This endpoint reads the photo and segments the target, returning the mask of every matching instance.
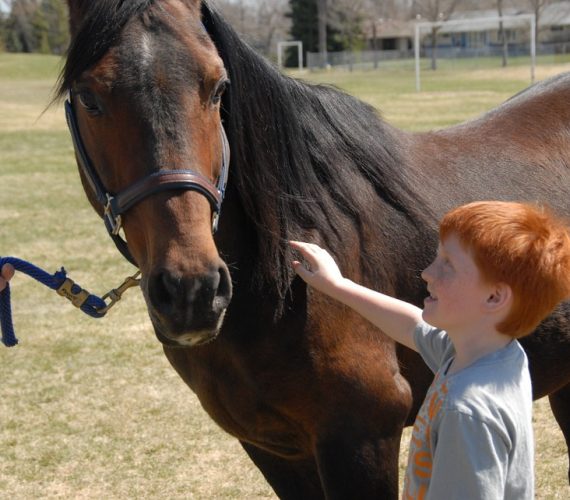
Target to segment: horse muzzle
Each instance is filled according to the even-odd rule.
[[[198,275],[186,275],[175,271],[164,269],[151,273],[147,279],[143,280],[142,285],[150,317],[156,332],[157,337],[163,344],[188,347],[199,345],[213,340],[218,334],[222,326],[226,310],[230,302],[232,294],[231,278],[227,267],[223,263],[219,267],[213,268]]]

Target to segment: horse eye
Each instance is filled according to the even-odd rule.
[[[82,90],[78,92],[77,96],[81,105],[90,113],[95,114],[101,112],[95,96],[91,91],[86,90]]]
[[[219,104],[222,96],[226,90],[229,83],[229,80],[224,80],[219,83],[214,92],[212,99],[212,103],[215,105]]]

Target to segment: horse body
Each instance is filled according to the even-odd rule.
[[[211,235],[211,208],[200,192],[167,190],[144,199],[125,215],[124,226],[130,253],[141,269],[143,290],[154,329],[172,366],[197,395],[205,410],[223,429],[235,436],[281,498],[396,498],[398,450],[402,427],[413,420],[432,376],[418,356],[390,340],[351,310],[304,286],[291,269],[288,239],[310,240],[330,248],[346,277],[421,306],[425,291],[418,274],[431,261],[437,242],[437,221],[446,209],[479,198],[544,200],[568,215],[568,101],[567,78],[535,87],[479,119],[443,131],[415,134],[401,131],[380,120],[372,108],[336,90],[322,86],[312,86],[284,77],[248,48],[222,19],[199,0],[141,0],[129,2],[84,2],[69,0],[73,41],[59,92],[69,89],[84,145],[103,182],[114,192],[152,172],[190,167],[213,181],[219,173],[221,116],[233,153],[229,181],[217,235]],[[537,396],[549,394],[561,428],[570,436],[566,383],[570,380],[568,318],[564,305],[525,342]],[[222,98],[220,90],[227,74],[233,83]]]
[[[438,186],[432,186],[431,199],[438,199],[432,206],[438,217],[449,208],[476,199],[518,199],[530,201],[547,201],[556,210],[562,213],[569,213],[567,180],[569,176],[569,162],[570,110],[567,101],[570,90],[570,75],[560,75],[554,79],[535,85],[479,118],[444,130],[416,135],[407,163],[407,168],[414,166],[432,171]]]

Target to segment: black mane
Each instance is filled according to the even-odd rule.
[[[203,22],[224,61],[231,83],[223,102],[224,121],[232,147],[232,181],[237,187],[246,212],[256,225],[261,279],[276,286],[283,298],[293,277],[287,241],[316,231],[328,247],[340,255],[346,252],[344,248],[342,220],[348,216],[361,235],[371,228],[361,227],[376,223],[364,214],[372,212],[366,194],[359,190],[357,180],[368,182],[380,198],[385,201],[399,220],[416,225],[433,220],[425,205],[411,189],[396,130],[381,120],[373,107],[330,86],[309,84],[286,77],[251,49],[211,7],[203,3]],[[375,266],[385,267],[379,252],[362,245],[361,263],[367,270],[368,276],[377,276],[379,271]],[[394,227],[395,234],[402,228]]]

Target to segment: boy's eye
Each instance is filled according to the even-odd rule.
[[[438,257],[437,258],[442,266],[451,267],[452,267],[451,262],[448,257],[442,255],[438,255]]]

